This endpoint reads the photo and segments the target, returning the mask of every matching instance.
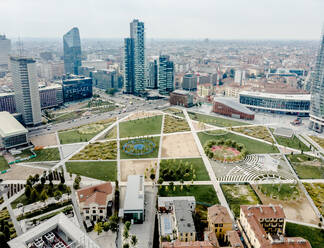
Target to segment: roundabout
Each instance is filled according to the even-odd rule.
[[[153,152],[156,146],[156,145],[153,141],[146,139],[138,139],[134,140],[131,140],[124,144],[122,148],[125,153],[131,155],[136,156],[140,156],[149,154]]]

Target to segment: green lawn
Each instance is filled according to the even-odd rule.
[[[239,185],[231,184],[222,184],[221,187],[224,193],[224,195],[229,205],[235,216],[235,217],[239,217],[240,211],[240,205],[252,205],[261,204],[261,202],[250,185],[248,184],[237,184]]]
[[[162,115],[158,115],[160,116],[156,116],[134,120],[127,121],[125,122],[121,122],[119,125],[120,138],[131,137],[143,136],[147,135],[158,134],[161,132],[162,119]]]
[[[213,186],[211,185],[190,185],[188,190],[186,186],[183,186],[182,192],[181,190],[181,186],[176,186],[176,190],[175,191],[168,186],[168,190],[165,185],[163,187],[159,189],[159,196],[170,196],[168,197],[177,196],[194,196],[197,202],[204,203],[211,205],[218,204],[219,202],[215,191]]]
[[[296,154],[290,155],[292,154],[288,155],[287,156],[287,157],[300,179],[324,179],[324,166],[321,160],[318,158],[304,154]]]
[[[296,149],[306,151],[310,151],[310,148],[307,146],[294,135],[292,138],[288,138],[274,135],[275,138],[279,145],[280,145]]]
[[[189,125],[186,120],[186,119],[176,117],[168,115],[165,115],[164,126],[163,132],[166,133],[182,132],[186,131],[190,131],[190,129]]]
[[[163,112],[168,113],[179,116],[179,117],[183,117],[183,118],[185,117],[182,110],[180,109],[169,107],[171,108],[168,108],[164,110],[163,111]]]
[[[79,175],[97,179],[99,180],[108,181],[115,181],[117,178],[117,169],[116,162],[112,161],[100,161],[96,162],[67,162],[66,165],[67,171],[72,173],[73,174],[79,174]]]
[[[3,156],[0,156],[0,171],[2,171],[8,169],[9,167],[8,163]]]
[[[324,183],[315,183],[309,184],[311,183],[304,183],[305,188],[309,194],[313,201],[316,206],[320,212],[323,217],[324,215]]]
[[[188,112],[189,115],[192,120],[194,120],[202,122],[216,126],[222,127],[239,126],[246,125],[250,125],[249,123],[232,120],[219,117],[212,116],[201,114],[190,112]]]
[[[240,143],[244,144],[248,152],[248,153],[253,154],[276,153],[280,152],[276,149],[278,148],[269,144],[251,139],[238,135],[232,133],[228,133],[224,135],[208,135],[209,132],[200,132],[199,131],[198,136],[202,145],[204,146],[208,140],[215,140],[222,139],[223,137],[224,140],[229,139],[234,140],[238,143]]]
[[[286,236],[289,237],[301,237],[307,239],[311,244],[312,248],[323,248],[324,240],[324,232],[317,228],[310,227],[302,225],[286,222]]]
[[[21,154],[18,154],[14,156],[16,159],[20,159],[29,157],[33,155],[34,155],[31,151],[30,149],[23,149]]]
[[[123,159],[129,159],[146,158],[154,158],[158,157],[159,146],[160,138],[161,137],[149,137],[151,138],[146,138],[152,140],[155,144],[156,145],[152,153],[147,154],[145,155],[137,156],[128,154],[124,152],[123,148],[124,144],[128,142],[133,139],[123,140],[121,140],[120,143],[120,158]]]
[[[58,123],[71,120],[76,119],[81,117],[82,115],[86,110],[81,110],[83,111],[77,111],[60,114],[56,114],[55,117],[56,118],[51,121],[53,123]]]
[[[58,161],[60,160],[60,156],[58,148],[48,148],[46,149],[39,150],[33,151],[36,153],[36,157],[23,162],[30,162],[47,161]]]
[[[186,159],[180,159],[162,160],[160,164],[160,176],[165,169],[168,169],[168,171],[172,170],[174,175],[170,178],[176,179],[172,181],[179,181],[181,178],[185,181],[190,181],[192,178],[192,171],[193,170],[195,170],[196,179],[195,177],[193,180],[196,181],[206,181],[210,180],[209,176],[202,159],[200,158],[190,158]],[[180,167],[180,165],[185,165],[187,162],[189,167],[190,168],[188,174],[189,178],[185,178],[184,175],[186,173],[181,173],[182,171]],[[164,176],[164,180],[166,181],[170,181],[172,180],[168,180],[169,178]],[[192,164],[192,170],[191,171],[191,166]]]
[[[269,197],[272,196],[273,199],[287,200],[300,198],[299,197],[300,195],[299,187],[297,185],[291,184],[259,184],[257,187],[262,193],[263,194]]]
[[[88,145],[81,151],[77,154],[72,157],[71,160],[115,160],[117,157],[117,142],[115,141],[110,141],[106,142],[100,142],[92,143]]]

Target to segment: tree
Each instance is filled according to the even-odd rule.
[[[131,225],[131,222],[130,221],[126,221],[125,224],[125,229],[129,230]]]
[[[62,183],[61,182],[58,186],[58,188],[60,191],[64,191],[64,190],[66,186]]]
[[[11,239],[10,238],[10,227],[6,224],[4,227],[4,231],[3,232],[7,240]]]
[[[66,192],[68,195],[68,197],[71,193],[71,191],[70,187],[66,187]]]
[[[31,190],[30,201],[32,202],[36,202],[38,198],[38,194],[36,190],[34,188]]]
[[[135,236],[137,235],[132,235],[131,238],[131,245],[134,247],[137,245],[138,241],[137,237]]]
[[[97,232],[98,236],[103,230],[102,222],[97,222],[94,227],[94,231]]]
[[[25,188],[25,195],[28,200],[30,197],[32,188],[31,187],[28,183]]]
[[[37,182],[39,181],[39,174],[36,174],[34,177],[34,181]]]
[[[155,178],[155,174],[153,173],[150,174],[150,179],[153,181]]]
[[[51,172],[50,171],[48,175],[48,179],[51,183],[53,180],[53,173]]]
[[[42,191],[40,195],[40,200],[44,202],[48,199],[48,196],[46,190],[45,189],[43,190]]]
[[[110,227],[110,226],[109,222],[104,222],[103,227],[103,228],[105,232],[109,231]]]
[[[65,182],[64,173],[60,173],[60,181],[62,185],[63,183],[63,186]]]
[[[44,185],[46,181],[46,178],[45,177],[41,177],[41,184],[43,184]]]
[[[62,195],[62,192],[60,190],[56,190],[54,194],[54,196],[57,201],[61,199]]]
[[[129,246],[130,248],[129,243],[124,243],[123,246],[123,248],[129,248]]]
[[[0,232],[0,246],[3,247],[7,247],[6,244],[7,246],[7,241],[6,236],[3,232]]]
[[[109,221],[110,226],[110,230],[113,232],[116,232],[118,228],[118,218],[117,214],[113,214],[115,215],[110,216]]]
[[[129,236],[129,232],[126,228],[125,230],[124,228],[123,235],[124,240],[127,240]]]
[[[162,184],[163,183],[163,179],[164,178],[160,177],[157,182],[158,184]]]

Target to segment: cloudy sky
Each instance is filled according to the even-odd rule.
[[[25,37],[42,37],[47,38],[60,37],[73,26],[79,26],[81,38],[119,38],[127,36],[129,32],[129,23],[132,19],[137,18],[145,22],[146,34],[147,38],[203,39],[201,38],[221,39],[319,39],[324,21],[324,0],[0,0],[0,33],[5,33],[10,38]]]

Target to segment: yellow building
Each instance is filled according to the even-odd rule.
[[[208,210],[207,221],[208,219],[208,227],[209,231],[212,231],[216,233],[217,240],[218,239],[224,239],[226,235],[226,232],[232,230],[232,221],[230,216],[226,208],[226,207],[219,205],[214,205],[208,208]]]

